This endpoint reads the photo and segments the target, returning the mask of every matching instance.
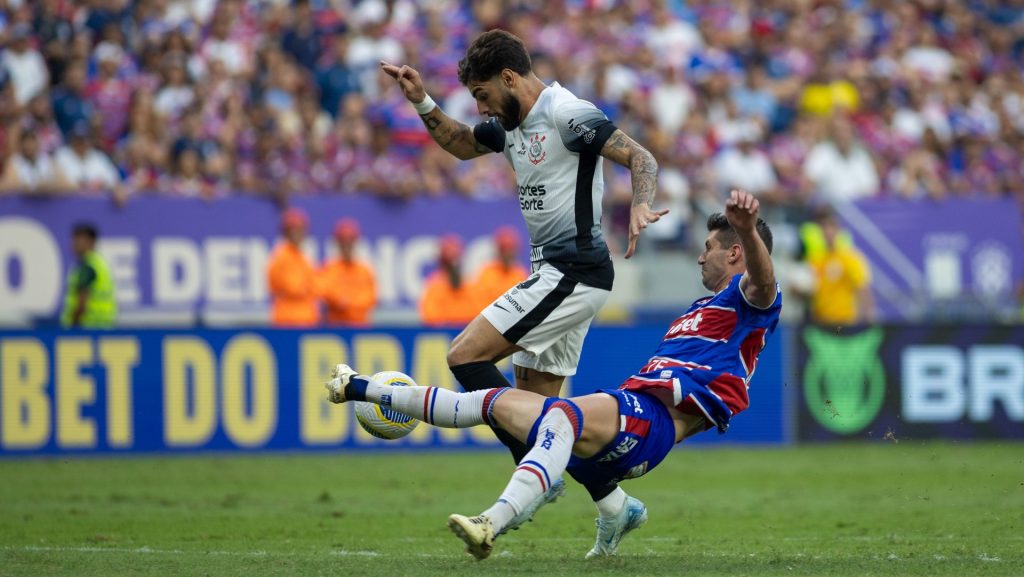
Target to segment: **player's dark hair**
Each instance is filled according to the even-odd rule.
[[[720,243],[724,246],[729,246],[739,243],[739,236],[729,223],[727,217],[722,213],[715,213],[710,215],[707,221],[707,230],[710,232],[715,231],[719,231],[719,235]],[[763,219],[758,218],[756,225],[756,229],[759,236],[764,243],[770,255],[772,253],[773,245],[773,236],[769,226]]]
[[[85,236],[94,241],[98,238],[98,231],[95,225],[87,222],[78,222],[72,226],[72,236]]]
[[[484,82],[501,73],[506,68],[525,76],[533,69],[529,54],[522,40],[516,36],[504,30],[496,29],[481,33],[469,47],[464,58],[460,60],[458,67],[458,79],[464,86],[471,82]]]

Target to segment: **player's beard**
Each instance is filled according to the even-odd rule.
[[[518,99],[510,93],[506,93],[502,102],[502,113],[498,116],[499,122],[505,131],[511,131],[517,128],[521,123],[520,117],[521,113],[521,105]]]

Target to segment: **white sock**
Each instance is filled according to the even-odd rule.
[[[508,484],[496,503],[483,513],[491,519],[495,532],[499,532],[511,519],[533,501],[545,493],[552,483],[563,474],[568,463],[576,437],[573,424],[565,411],[556,404],[543,418],[539,426],[535,443],[519,464]]]
[[[624,505],[627,495],[619,486],[613,492],[601,499],[594,502],[597,508],[600,516],[606,518],[612,517],[618,514]]]
[[[460,393],[434,387],[412,386],[394,386],[382,384],[369,380],[366,390],[366,400],[388,408],[439,427],[450,428],[465,428],[483,424],[490,424],[489,416],[494,402],[508,388],[498,389],[487,389],[466,393]]]

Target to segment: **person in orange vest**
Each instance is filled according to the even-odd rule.
[[[511,287],[526,279],[530,272],[517,259],[520,246],[520,236],[514,228],[506,226],[498,229],[495,233],[493,238],[496,251],[496,257],[481,268],[476,277],[475,285],[478,297],[478,309],[489,305]]]
[[[281,223],[283,239],[275,248],[268,263],[267,275],[271,304],[271,325],[277,327],[315,327],[319,321],[319,309],[316,273],[312,264],[302,251],[302,244],[307,235],[308,225],[308,218],[305,212],[297,208],[289,208],[282,215]]]
[[[377,301],[377,290],[374,272],[368,263],[356,259],[354,252],[360,233],[358,223],[349,217],[338,221],[334,230],[334,236],[338,249],[338,257],[324,264],[319,271],[323,299],[326,305],[326,319],[328,324],[364,327],[368,325],[371,312]]]
[[[473,286],[466,281],[462,273],[462,241],[458,236],[450,234],[441,238],[439,252],[438,269],[429,276],[426,282],[420,303],[421,320],[427,326],[464,326],[476,316],[478,309]]]

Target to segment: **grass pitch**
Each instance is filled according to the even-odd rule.
[[[499,540],[493,557],[480,563],[469,557],[444,525],[449,512],[476,513],[490,504],[504,486],[512,466],[504,453],[348,454],[0,461],[0,576],[186,576],[334,575],[343,576],[523,576],[876,575],[1024,575],[1024,446],[1009,444],[903,444],[835,445],[778,449],[678,449],[651,475],[625,484],[626,490],[649,504],[650,522],[623,541],[618,558],[595,561],[582,559],[594,540],[593,508],[583,489],[570,480],[567,498],[540,511],[535,522]]]

